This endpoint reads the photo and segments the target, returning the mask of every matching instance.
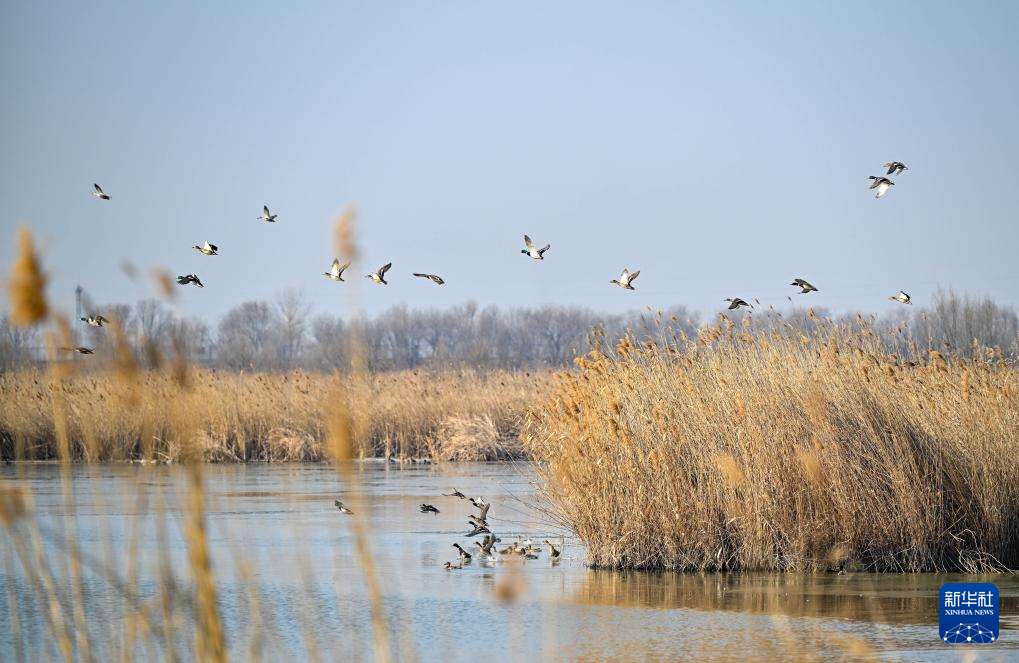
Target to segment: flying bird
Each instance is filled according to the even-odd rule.
[[[521,250],[522,253],[536,260],[542,260],[545,252],[550,249],[550,244],[546,244],[542,249],[537,249],[531,239],[525,233],[524,238],[526,249]]]
[[[203,288],[204,286],[198,277],[194,274],[190,274],[183,276],[177,276],[177,283],[182,286],[192,284],[199,288]]]
[[[110,200],[110,196],[104,192],[98,184],[94,184],[94,190],[93,195],[98,198],[104,200]]]
[[[624,289],[635,290],[632,286],[632,282],[636,280],[640,273],[640,270],[630,273],[628,269],[624,268],[618,280],[614,279],[610,281],[611,284],[615,284]]]
[[[452,493],[448,494],[441,494],[445,496],[457,497],[461,499],[468,499],[466,495],[454,488]]]
[[[440,276],[431,274],[419,273],[413,273],[413,276],[422,278],[426,278],[439,285],[443,285],[445,282]]]
[[[81,346],[76,347],[65,347],[61,349],[65,351],[78,353],[84,355],[93,355],[94,351],[93,349]]]
[[[896,184],[884,176],[869,176],[869,179],[874,180],[869,188],[872,189],[877,189],[875,196],[875,198],[881,198],[890,187]]]
[[[432,505],[422,503],[420,506],[420,513],[432,513],[437,514],[439,513],[439,509]]]
[[[911,296],[904,291],[900,290],[899,294],[888,298],[890,300],[895,301],[903,304],[907,304],[911,305]]]
[[[88,325],[96,327],[101,327],[110,321],[101,315],[90,315],[86,317],[80,317],[81,321],[85,321]]]
[[[472,523],[468,523],[472,525],[473,529],[464,535],[469,538],[476,536],[479,534],[490,534],[490,530],[484,526],[473,525]]]
[[[884,167],[887,168],[887,175],[899,175],[904,171],[909,169],[905,164],[897,161],[893,161],[888,163],[884,164]]]
[[[340,501],[336,499],[334,503],[338,510],[342,513],[346,515],[353,515],[353,511],[351,510]]]
[[[263,206],[263,214],[255,219],[260,220],[267,222],[275,222],[278,215],[276,214],[270,214],[270,210],[267,206]]]
[[[201,254],[213,256],[218,255],[218,247],[209,243],[206,240],[202,246],[195,245],[191,248],[197,249]]]
[[[468,562],[471,560],[472,556],[458,543],[453,543],[452,547],[456,548],[459,552],[461,563]]]
[[[370,278],[375,283],[379,284],[388,285],[387,281],[385,281],[384,277],[386,273],[391,267],[393,263],[388,263],[383,266],[377,271],[366,275],[366,278]]]
[[[752,309],[753,306],[740,298],[728,298],[724,300],[730,303],[728,307],[729,310],[735,310],[742,306],[743,307],[748,307]]]
[[[486,502],[480,497],[476,499],[474,498],[469,498],[469,499],[473,505],[480,510],[480,520],[487,521],[487,515],[490,508],[491,504]]]
[[[800,294],[807,294],[811,292],[816,292],[819,290],[804,279],[796,278],[790,285],[802,288]]]
[[[325,272],[322,274],[334,281],[345,281],[342,277],[343,272],[352,264],[349,262],[341,266],[339,260],[340,259],[334,259],[332,263],[330,271]]]

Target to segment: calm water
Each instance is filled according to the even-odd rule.
[[[477,511],[467,502],[439,495],[455,487],[470,495],[483,495],[493,503],[489,519],[505,543],[520,535],[557,542],[565,534],[534,508],[533,470],[526,464],[472,464],[398,467],[370,461],[359,465],[357,487],[343,487],[334,469],[324,465],[208,465],[208,533],[228,641],[235,660],[247,660],[253,651],[264,660],[302,660],[315,653],[322,660],[373,660],[372,629],[363,573],[356,559],[350,518],[337,513],[332,501],[339,496],[367,520],[395,659],[419,661],[805,659],[836,660],[869,652],[887,660],[1019,660],[1019,577],[994,576],[1002,597],[1002,634],[995,645],[949,646],[937,640],[937,590],[941,584],[964,576],[820,575],[710,575],[597,571],[585,568],[583,548],[568,538],[561,563],[551,564],[545,545],[539,559],[443,570],[443,561],[455,561],[454,541],[468,547],[466,516]],[[107,661],[123,649],[128,590],[158,625],[159,568],[187,586],[183,512],[188,496],[185,473],[178,467],[75,466],[69,496],[54,465],[19,465],[0,468],[5,485],[22,485],[32,493],[44,552],[62,600],[69,604],[73,584],[62,546],[70,534],[81,542],[87,565],[81,585],[85,619],[96,659]],[[21,565],[10,529],[1,529],[0,661],[57,658],[42,606]],[[166,658],[166,641],[148,637],[138,656]],[[439,516],[418,513],[421,501],[440,508]],[[109,582],[111,574],[124,581],[135,577],[136,588]],[[186,619],[173,637],[191,638]],[[182,588],[177,599],[185,606],[190,597]],[[26,541],[24,520],[17,536]]]

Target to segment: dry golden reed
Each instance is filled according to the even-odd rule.
[[[298,372],[275,374],[244,374],[186,368],[184,382],[177,371],[141,371],[123,351],[115,351],[105,367],[73,375],[35,370],[0,374],[0,447],[5,458],[13,458],[18,440],[24,445],[23,458],[44,459],[57,457],[58,432],[66,427],[72,458],[84,460],[125,460],[139,458],[181,461],[186,443],[171,416],[170,403],[194,424],[197,456],[209,461],[295,461],[347,457],[426,457],[436,453],[436,459],[463,460],[496,459],[523,453],[516,439],[526,410],[552,389],[551,373],[411,372],[351,376]],[[327,432],[336,414],[335,399],[342,399],[352,425],[359,430],[357,445],[347,439],[348,449],[327,449]],[[346,429],[348,422],[343,421],[336,429]]]
[[[522,437],[546,477],[548,493],[560,516],[587,544],[591,561],[597,566],[699,570],[830,570],[844,567],[888,571],[988,570],[1019,567],[1019,464],[1011,460],[1019,457],[1019,370],[994,350],[978,351],[976,359],[966,360],[939,353],[904,359],[884,348],[878,334],[864,326],[849,330],[817,319],[817,335],[809,339],[788,326],[752,336],[733,323],[703,328],[697,337],[659,346],[627,339],[610,356],[600,349],[576,361],[578,370],[564,373],[555,391],[528,416]]]
[[[46,280],[39,260],[35,250],[30,231],[24,227],[19,229],[18,241],[19,245],[18,255],[11,269],[9,286],[10,306],[10,320],[12,324],[20,326],[31,326],[44,320],[49,313],[44,291]]]

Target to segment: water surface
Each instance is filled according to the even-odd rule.
[[[344,486],[333,467],[319,464],[205,466],[207,528],[221,611],[233,659],[373,660],[373,633],[363,570],[356,557],[351,520],[332,506],[338,496],[367,524],[395,660],[760,660],[770,658],[836,660],[869,653],[888,660],[954,660],[977,653],[977,660],[1019,660],[1019,579],[1011,575],[980,578],[998,584],[1003,600],[1002,638],[992,646],[945,645],[937,637],[937,590],[944,582],[977,579],[959,575],[874,575],[688,574],[600,571],[585,568],[583,547],[567,537],[562,561],[552,564],[545,545],[538,559],[472,565],[449,572],[441,564],[456,560],[454,541],[471,550],[466,516],[477,511],[466,501],[439,495],[455,487],[469,495],[483,495],[493,503],[489,520],[505,544],[518,536],[561,541],[566,534],[540,510],[529,464],[394,465],[368,461],[357,465],[357,486]],[[33,499],[42,550],[62,603],[73,605],[73,574],[65,553],[68,540],[79,540],[85,561],[79,599],[93,654],[101,661],[117,657],[125,647],[140,656],[164,659],[175,641],[189,645],[193,630],[185,617],[169,637],[152,635],[139,641],[125,635],[136,605],[165,634],[158,602],[168,577],[178,584],[177,614],[189,615],[187,546],[183,531],[189,495],[186,470],[167,466],[75,466],[68,491],[56,465],[22,465],[0,467],[4,484],[26,487]],[[0,602],[0,660],[58,658],[39,592],[27,575],[13,543],[28,540],[28,523],[21,521],[14,532],[4,528],[0,584],[8,598]],[[439,507],[439,515],[418,513],[422,501]]]

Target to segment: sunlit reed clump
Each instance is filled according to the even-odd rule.
[[[1019,567],[1019,437],[1019,371],[996,350],[978,348],[971,361],[934,351],[923,357],[912,343],[912,357],[893,356],[863,321],[850,328],[815,319],[817,333],[810,339],[787,324],[753,334],[729,321],[702,329],[696,338],[676,337],[666,344],[625,339],[613,349],[598,348],[577,362],[579,370],[564,373],[556,390],[529,417],[522,437],[546,475],[549,495],[561,515],[587,545],[591,562],[598,566],[698,570],[806,570],[865,569],[886,571],[987,570]]]

